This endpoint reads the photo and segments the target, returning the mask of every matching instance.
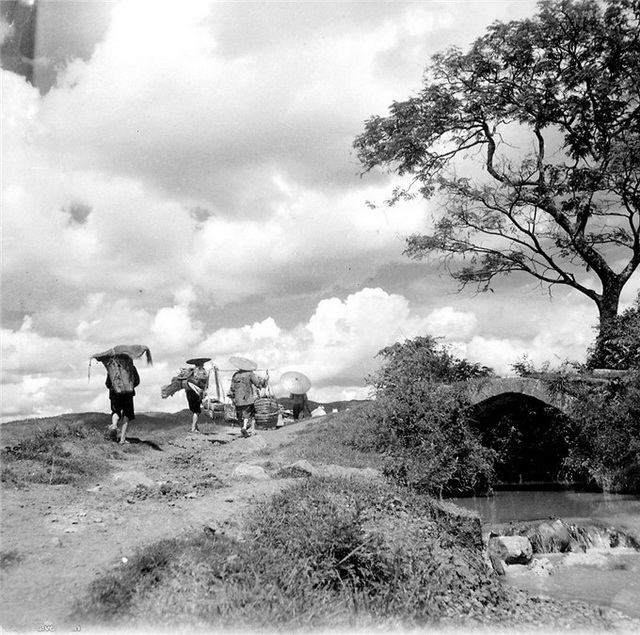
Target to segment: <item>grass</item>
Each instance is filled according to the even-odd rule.
[[[81,422],[57,423],[51,427],[44,429],[37,427],[32,434],[13,446],[5,447],[1,452],[2,461],[1,479],[3,487],[21,487],[28,483],[37,483],[53,485],[78,483],[103,472],[106,468],[105,459],[94,451],[97,433],[89,429]]]
[[[542,623],[553,628],[564,609],[503,587],[484,563],[479,517],[416,492],[381,480],[327,479],[309,477],[299,481],[251,509],[238,540],[208,528],[146,546],[96,579],[78,604],[73,618],[89,627],[153,630],[159,632],[308,632],[312,630],[348,632],[476,628],[514,629],[528,624],[538,629]],[[314,423],[287,448],[290,458],[356,467],[380,467],[381,457],[372,452],[366,411],[360,411],[351,420],[337,414]],[[592,626],[592,615],[568,615],[566,624]]]
[[[268,624],[271,629],[414,627],[479,620],[504,598],[498,582],[487,575],[480,549],[472,548],[454,525],[445,526],[437,519],[441,513],[432,499],[377,482],[311,478],[295,485],[254,508],[247,520],[243,541],[206,531],[149,545],[95,581],[77,611],[76,618],[87,624],[152,627],[156,629],[197,628],[228,630],[256,629]]]
[[[369,406],[365,404],[347,411],[328,415],[316,421],[312,420],[297,436],[290,448],[292,460],[307,460],[312,463],[333,464],[351,467],[382,469],[385,461],[384,455],[376,451],[371,423],[368,418]]]

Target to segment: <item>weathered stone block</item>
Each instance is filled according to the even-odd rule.
[[[488,548],[488,552],[491,559],[496,558],[503,561],[507,564],[527,564],[532,560],[533,554],[532,546],[528,538],[524,536],[495,536],[490,538]]]
[[[268,480],[271,478],[267,472],[260,466],[247,464],[240,464],[233,470],[233,478],[241,478],[257,480]]]

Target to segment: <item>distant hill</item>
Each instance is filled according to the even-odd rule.
[[[70,424],[80,422],[84,423],[88,428],[102,432],[111,420],[110,413],[104,412],[67,413],[50,417],[37,417],[6,422],[0,425],[0,446],[12,445],[22,440],[38,429],[46,429],[57,424]],[[158,412],[142,412],[136,413],[136,419],[131,426],[132,434],[139,434],[141,430],[150,431],[165,431],[178,427],[184,427],[191,423],[191,413],[187,408],[174,413]],[[369,400],[357,400],[337,401],[323,403],[309,400],[310,411],[322,405],[328,415],[335,409],[342,411],[358,407],[369,402]],[[288,410],[292,409],[291,398],[277,398],[278,403]]]
[[[311,411],[320,406],[324,407],[325,411],[329,413],[336,409],[339,411],[347,410],[367,403],[371,400],[353,400],[343,401],[325,402],[325,403],[309,400],[309,407]],[[278,403],[287,409],[292,409],[292,400],[286,396],[281,398],[277,398]]]

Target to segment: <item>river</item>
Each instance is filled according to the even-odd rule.
[[[533,594],[568,600],[581,600],[607,607],[616,608],[633,617],[640,618],[640,552],[627,548],[612,549],[591,549],[586,553],[536,555],[534,567],[516,566],[508,567],[505,581],[508,585],[527,590]],[[640,497],[628,495],[566,491],[498,491],[492,497],[464,498],[450,499],[456,505],[478,512],[483,522],[485,535],[496,525],[517,521],[531,521],[558,517],[568,523],[596,521],[605,523],[632,534],[640,541]]]

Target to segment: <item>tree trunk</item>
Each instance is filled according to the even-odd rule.
[[[615,366],[615,361],[611,359],[609,342],[618,336],[617,330],[618,320],[618,312],[621,292],[623,285],[615,283],[604,284],[602,294],[597,302],[599,313],[599,318],[598,333],[587,363],[590,368],[607,368]]]

